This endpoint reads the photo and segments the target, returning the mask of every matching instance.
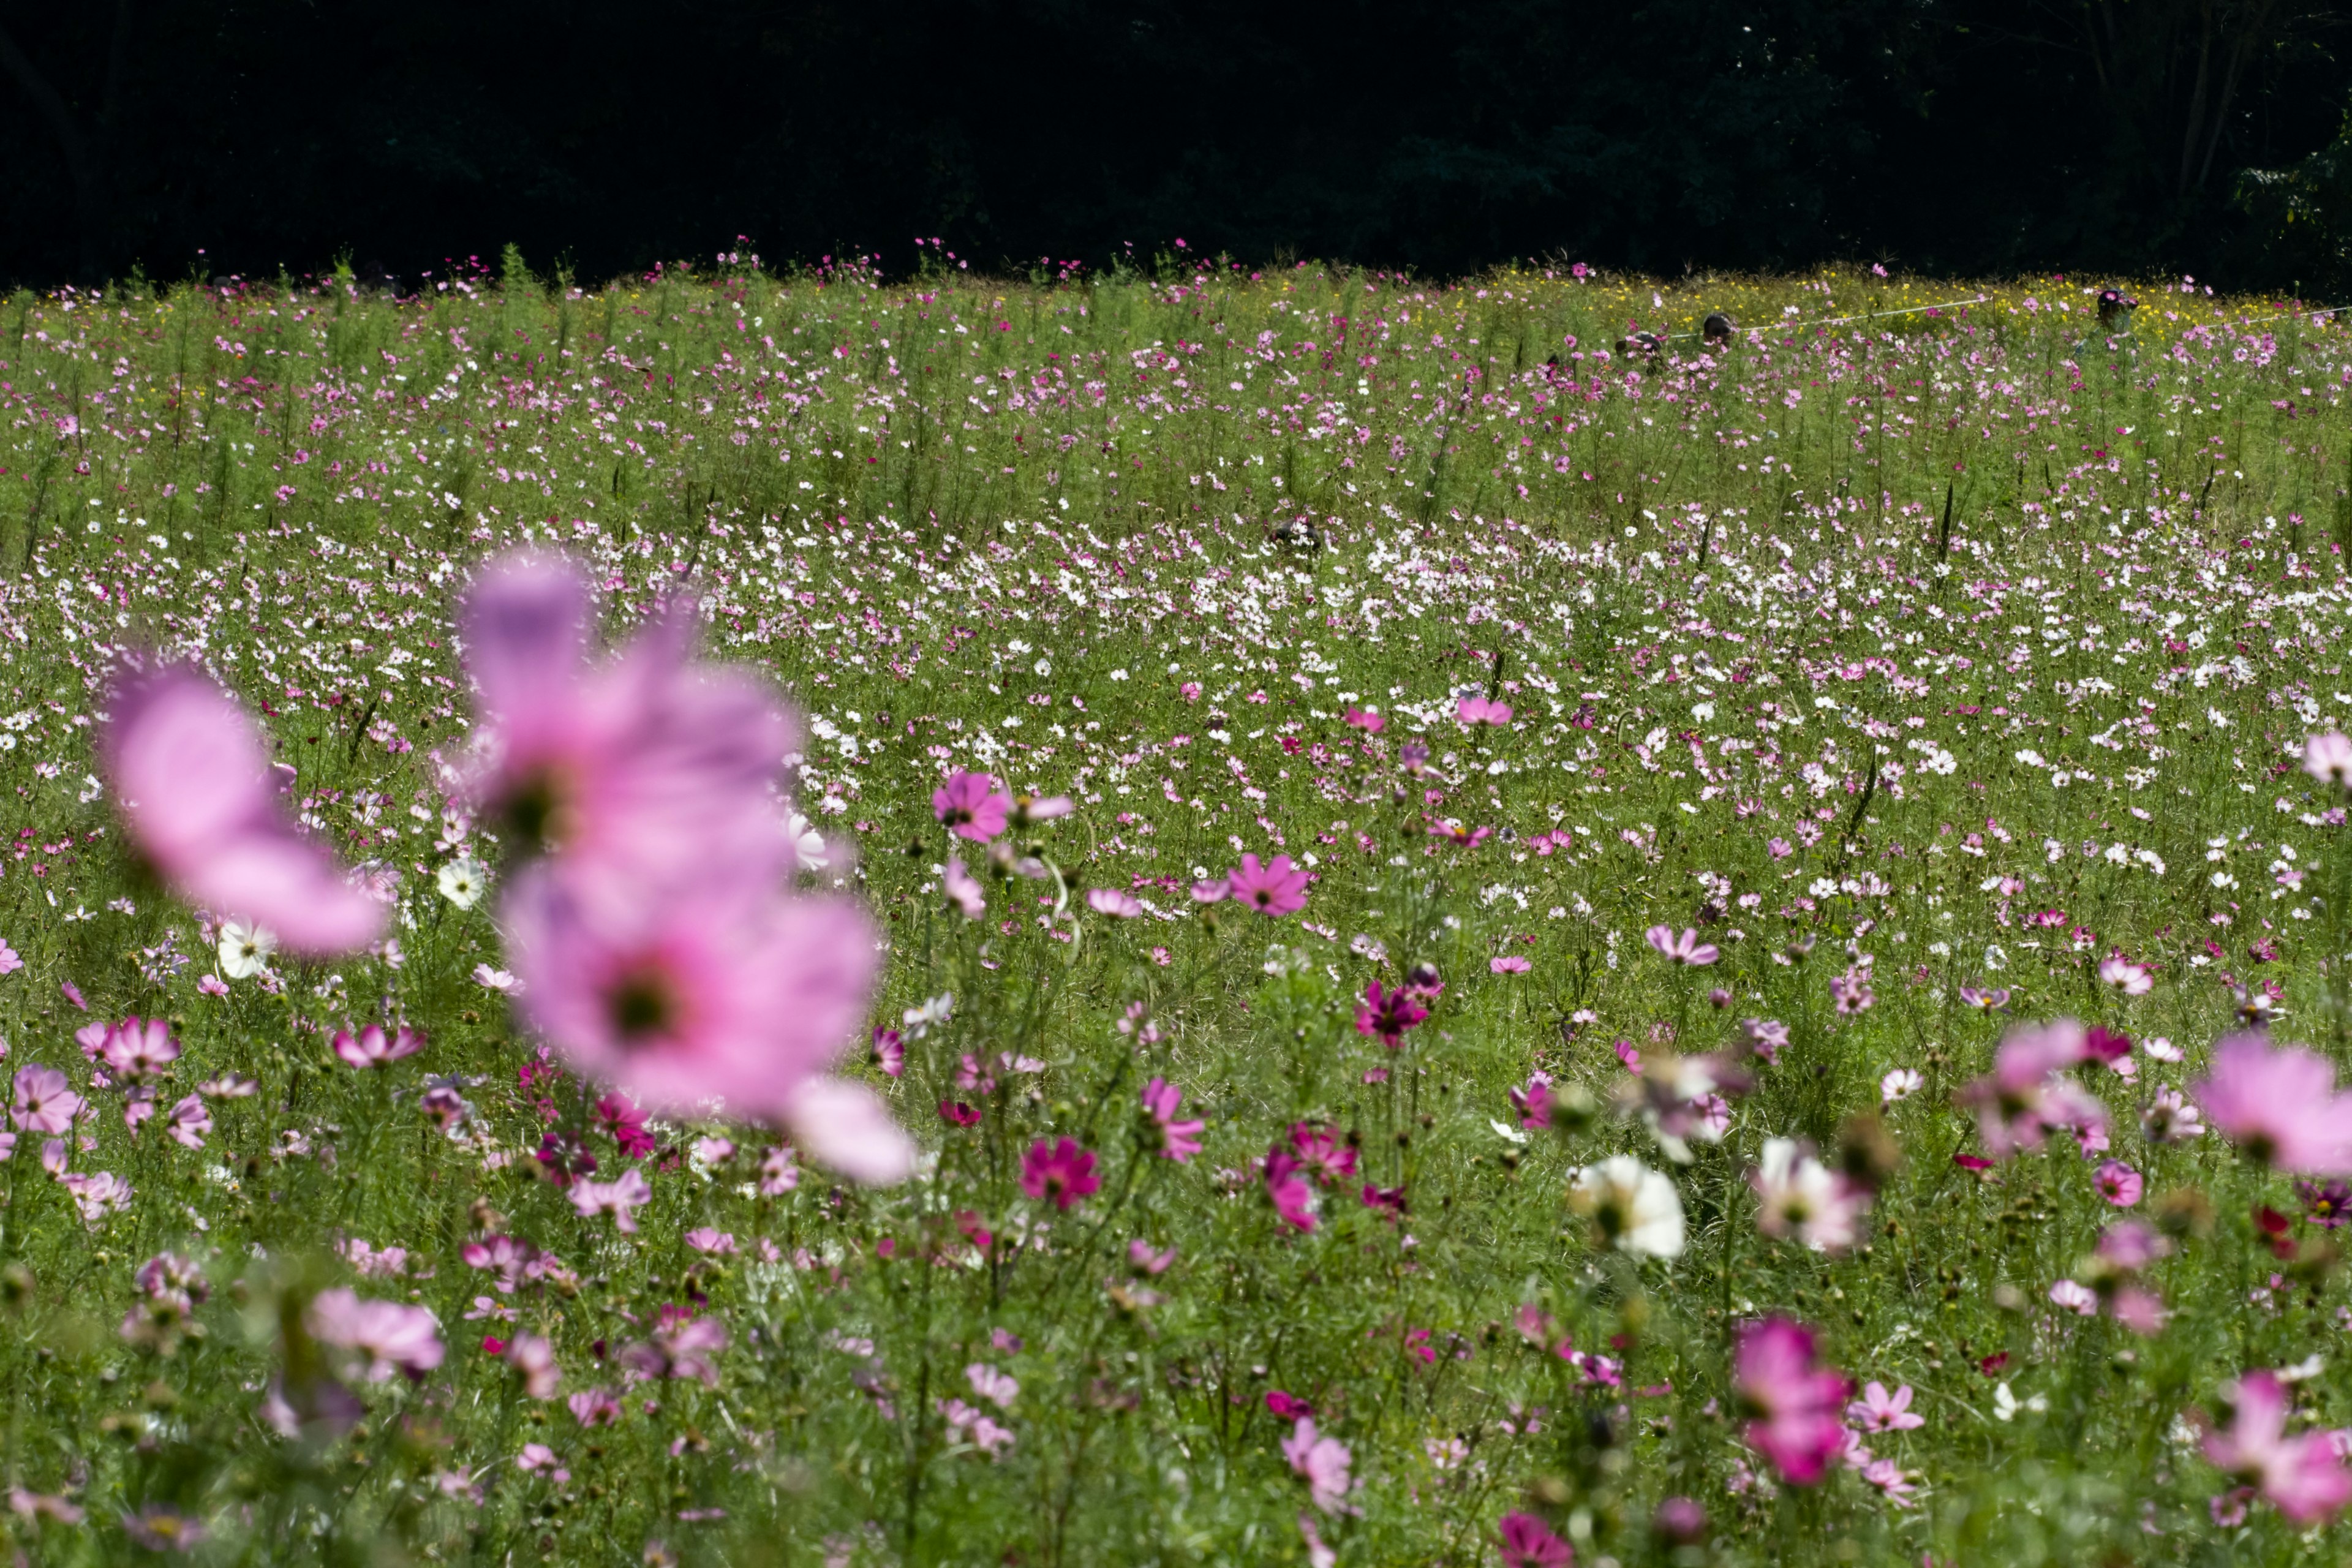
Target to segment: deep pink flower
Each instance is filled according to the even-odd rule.
[[[2105,1201],[2116,1206],[2128,1207],[2137,1204],[2144,1191],[2144,1180],[2137,1171],[2120,1162],[2111,1160],[2102,1163],[2095,1173],[2095,1187]]]
[[[1368,982],[1363,999],[1358,1007],[1354,1025],[1360,1034],[1379,1037],[1392,1049],[1400,1047],[1403,1034],[1426,1020],[1430,1010],[1407,988],[1385,989],[1378,980]]]
[[[135,1082],[158,1075],[181,1055],[181,1047],[164,1019],[143,1020],[134,1016],[105,1028],[96,1053],[120,1079]]]
[[[488,566],[466,599],[461,622],[468,665],[481,698],[468,795],[519,852],[555,854],[572,895],[600,907],[637,908],[653,889],[677,888],[703,875],[715,850],[744,870],[780,875],[792,856],[772,787],[795,742],[793,724],[764,683],[747,672],[693,658],[693,606],[682,603],[663,608],[621,655],[599,668],[588,661],[593,616],[587,584],[576,568],[559,558],[513,554]]]
[[[84,1101],[69,1089],[66,1075],[54,1068],[35,1062],[19,1068],[15,1076],[11,1115],[19,1131],[60,1134],[67,1132]]]
[[[2331,1434],[2313,1430],[2290,1438],[2284,1434],[2289,1402],[2285,1385],[2270,1371],[2247,1372],[2235,1384],[2231,1425],[2226,1429],[2209,1430],[2202,1445],[2208,1459],[2231,1476],[2253,1484],[2284,1514],[2297,1524],[2310,1524],[2340,1510],[2352,1497],[2352,1479],[2338,1458]]]
[[[1873,1380],[1864,1386],[1862,1398],[1847,1406],[1847,1415],[1862,1431],[1871,1433],[1916,1429],[1925,1425],[1924,1417],[1909,1410],[1914,1390],[1905,1384],[1891,1396],[1882,1383]]]
[[[958,836],[977,842],[988,842],[1004,831],[1013,805],[1011,797],[997,791],[993,778],[987,774],[959,771],[933,794],[932,801],[938,819]]]
[[[385,907],[348,881],[328,849],[299,835],[279,806],[264,745],[238,703],[201,674],[176,668],[128,682],[115,690],[98,743],[100,762],[139,850],[183,899],[268,928],[289,951],[315,954],[349,952],[374,941],[384,926]]]
[[[1513,1087],[1507,1090],[1508,1098],[1523,1129],[1530,1131],[1547,1130],[1550,1125],[1552,1104],[1549,1076],[1539,1069],[1536,1069],[1524,1088]]]
[[[1316,1226],[1313,1187],[1299,1174],[1302,1166],[1296,1157],[1277,1145],[1265,1159],[1264,1180],[1266,1193],[1281,1221],[1303,1232],[1311,1232]]]
[[[1023,1191],[1032,1199],[1053,1202],[1058,1209],[1066,1211],[1100,1188],[1097,1156],[1066,1136],[1050,1149],[1042,1138],[1034,1143],[1024,1158],[1021,1184]]]
[[[1162,1156],[1180,1163],[1187,1163],[1202,1150],[1199,1134],[1204,1130],[1205,1122],[1200,1120],[1177,1121],[1175,1117],[1182,1098],[1182,1089],[1156,1076],[1146,1086],[1141,1094],[1142,1108],[1152,1121]]]
[[[724,1325],[712,1317],[684,1315],[685,1309],[664,1308],[662,1321],[649,1341],[630,1344],[619,1352],[624,1364],[646,1378],[696,1379],[714,1388],[719,1381],[712,1358],[730,1342]]]
[[[1499,1542],[1503,1568],[1570,1568],[1575,1559],[1571,1546],[1554,1533],[1542,1520],[1525,1511],[1506,1514],[1499,1522]]]
[[[1513,710],[1507,704],[1479,695],[1469,695],[1457,699],[1457,720],[1465,724],[1483,723],[1496,726],[1507,725],[1513,718]]]
[[[1326,1186],[1351,1182],[1358,1172],[1357,1149],[1339,1142],[1328,1130],[1301,1121],[1293,1125],[1289,1134],[1290,1147],[1300,1162],[1300,1167]]]
[[[1735,1353],[1733,1386],[1744,1408],[1753,1418],[1746,1428],[1746,1438],[1793,1484],[1817,1484],[1846,1443],[1841,1411],[1850,1387],[1843,1375],[1818,1364],[1813,1331],[1790,1320],[1773,1316],[1741,1330]]]
[[[2336,1091],[2334,1068],[2326,1059],[2297,1045],[2273,1048],[2263,1034],[2244,1033],[2226,1037],[2215,1049],[2207,1077],[2189,1089],[2206,1119],[2257,1161],[2300,1175],[2352,1175],[2352,1096]]]
[[[1239,868],[1229,873],[1226,881],[1231,896],[1266,915],[1278,917],[1295,912],[1305,906],[1307,878],[1305,871],[1294,868],[1290,857],[1279,854],[1262,866],[1255,854],[1243,854]]]

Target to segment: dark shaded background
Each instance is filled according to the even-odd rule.
[[[990,268],[1190,246],[1259,262],[1307,255],[1445,273],[1542,254],[1668,272],[1871,258],[1925,272],[2189,271],[2224,284],[2336,283],[2352,161],[2332,151],[2345,122],[2352,0],[1411,0],[1351,6],[1214,0],[675,0],[622,5],[602,0],[82,0],[0,4],[0,278],[26,280],[321,269],[341,254],[406,275],[516,241],[534,265],[594,279],[664,258],[706,258],[743,233],[769,261],[871,251],[903,273],[921,233]]]

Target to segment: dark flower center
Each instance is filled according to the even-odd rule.
[[[500,804],[500,814],[510,835],[529,851],[545,851],[557,847],[571,828],[570,794],[559,771],[552,766],[541,766],[523,774]]]
[[[673,1031],[682,1010],[669,974],[648,964],[625,972],[607,994],[611,1020],[625,1047],[640,1047]]]

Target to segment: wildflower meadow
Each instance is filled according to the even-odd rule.
[[[1859,271],[1655,283],[1558,264],[1445,284],[1313,264],[1255,271],[1192,256],[984,279],[936,243],[906,279],[855,259],[777,270],[742,251],[595,288],[468,260],[402,293],[342,274],[18,295],[0,311],[0,1348],[6,1540],[19,1563],[1614,1565],[2337,1563],[2352,1547],[2352,1306],[2342,1267],[2352,1179],[2347,847],[2352,335],[2337,317],[2174,280],[2050,278],[1968,288]]]

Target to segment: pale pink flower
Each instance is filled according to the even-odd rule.
[[[965,1369],[968,1381],[977,1395],[988,1400],[1001,1409],[1009,1410],[1019,1393],[1019,1384],[1012,1376],[983,1363],[972,1363]]]
[[[615,1424],[624,1413],[622,1407],[606,1388],[595,1388],[573,1394],[567,1399],[566,1405],[583,1427],[606,1426]]]
[[[1772,1237],[1792,1237],[1815,1251],[1836,1253],[1851,1248],[1857,1238],[1861,1218],[1872,1205],[1869,1192],[1843,1175],[1829,1171],[1814,1155],[1810,1146],[1787,1138],[1769,1138],[1763,1145],[1760,1166],[1750,1170],[1748,1180],[1759,1197],[1758,1228]]]
[[[2179,1091],[2167,1088],[2158,1089],[2141,1117],[2143,1136],[2152,1144],[2184,1142],[2201,1136],[2205,1130],[2200,1109]]]
[[[783,1105],[781,1114],[806,1153],[854,1181],[869,1184],[890,1184],[906,1179],[913,1169],[917,1147],[894,1120],[886,1102],[866,1084],[832,1077],[814,1077],[803,1079]]]
[[[467,663],[480,694],[467,793],[475,809],[500,825],[507,845],[523,854],[555,853],[572,893],[599,907],[639,908],[650,891],[695,883],[717,851],[745,875],[781,875],[791,855],[772,787],[795,742],[792,721],[763,683],[748,672],[693,659],[693,607],[681,602],[663,608],[625,651],[600,668],[588,661],[593,615],[586,584],[573,565],[555,558],[516,553],[487,566],[466,599],[461,622]]]
[[[2305,772],[2317,781],[2352,787],[2352,739],[2339,732],[2328,731],[2307,736],[2303,764]]]
[[[1686,929],[1677,933],[1669,926],[1661,924],[1648,929],[1644,935],[1649,945],[1671,961],[1680,964],[1701,966],[1713,964],[1720,956],[1718,948],[1713,944],[1701,942],[1696,929]]]
[[[1531,967],[1528,959],[1513,953],[1490,958],[1490,972],[1498,974],[1513,974],[1528,973]]]
[[[369,1382],[382,1382],[398,1370],[418,1379],[441,1364],[445,1352],[433,1313],[424,1307],[360,1299],[348,1288],[340,1287],[321,1291],[311,1302],[306,1318],[310,1334],[321,1343],[362,1352],[370,1359],[364,1373]]]
[[[1121,889],[1097,888],[1091,889],[1086,894],[1088,907],[1099,913],[1123,919],[1133,919],[1144,913],[1141,904],[1132,894]]]
[[[1337,1439],[1319,1435],[1312,1416],[1303,1416],[1297,1420],[1291,1436],[1282,1441],[1282,1451],[1296,1473],[1309,1482],[1311,1501],[1318,1510],[1328,1514],[1346,1510],[1345,1500],[1350,1489],[1351,1455],[1348,1447]]]
[[[2230,1397],[2234,1409],[2229,1428],[2208,1430],[2202,1445],[2206,1458],[2227,1474],[2252,1484],[2287,1518],[2298,1524],[2311,1524],[2340,1510],[2352,1497],[2352,1474],[2347,1474],[2329,1433],[2313,1430],[2289,1438],[2284,1433],[2289,1399],[2285,1385],[2270,1371],[2253,1371],[2239,1378]]]
[[[2097,973],[2102,984],[2113,986],[2126,996],[2143,995],[2152,990],[2154,982],[2151,973],[2143,966],[2116,955],[2103,961]]]
[[[2273,1047],[2262,1033],[2244,1033],[2227,1037],[2215,1048],[2207,1077],[2190,1088],[2208,1120],[2255,1161],[2301,1175],[2352,1174],[2352,1096],[2336,1091],[2334,1068],[2325,1058],[2298,1046]]]
[[[1790,1481],[1806,1486],[1819,1482],[1847,1441],[1840,1413],[1850,1385],[1843,1375],[1818,1363],[1813,1331],[1787,1319],[1772,1317],[1741,1329],[1735,1354],[1732,1384],[1743,1409],[1753,1417],[1746,1427],[1747,1439]]]
[[[289,950],[315,955],[366,947],[383,932],[385,906],[349,882],[328,850],[298,834],[280,808],[263,743],[236,701],[193,669],[172,668],[125,683],[115,690],[99,742],[100,762],[139,850],[177,893],[193,902],[268,928]]]
[[[932,795],[935,816],[956,836],[984,844],[1004,831],[1013,803],[1009,796],[998,791],[994,779],[989,774],[959,771]]]
[[[191,1093],[174,1104],[164,1123],[165,1131],[170,1137],[191,1150],[205,1147],[203,1135],[214,1130],[214,1121],[200,1095]]]
[[[560,1385],[561,1373],[550,1342],[540,1335],[525,1333],[518,1335],[507,1350],[506,1357],[521,1379],[526,1395],[530,1398],[542,1400],[553,1396]]]
[[[36,1063],[20,1068],[15,1076],[11,1115],[19,1131],[61,1134],[67,1132],[83,1103],[81,1097],[70,1090],[66,1075],[55,1068]]]
[[[2065,1075],[2065,1070],[2085,1058],[2085,1033],[2077,1022],[2062,1019],[2047,1026],[2013,1030],[1997,1051],[1993,1071],[1962,1090],[1961,1100],[1977,1106],[1979,1134],[1991,1157],[2003,1160],[2019,1151],[2039,1149],[2049,1133],[2065,1129],[2086,1134],[2100,1132],[2105,1125],[2105,1107]]]
[[[2063,1279],[2053,1284],[2048,1293],[2051,1301],[2063,1310],[2085,1316],[2095,1315],[2098,1307],[2098,1297],[2087,1287],[2071,1279]]]
[[[1304,908],[1308,879],[1306,871],[1295,868],[1288,855],[1277,855],[1262,866],[1255,854],[1243,854],[1239,867],[1229,873],[1225,882],[1232,897],[1268,916],[1281,917]]]
[[[1914,1393],[1907,1384],[1890,1395],[1883,1384],[1874,1379],[1864,1386],[1863,1397],[1847,1405],[1847,1415],[1864,1432],[1874,1433],[1916,1429],[1925,1425],[1925,1418],[1909,1409]]]
[[[355,1034],[340,1029],[330,1043],[335,1056],[349,1066],[362,1070],[383,1067],[422,1050],[425,1041],[422,1035],[401,1023],[389,1035],[382,1026],[370,1023]]]
[[[719,1379],[711,1358],[729,1345],[729,1336],[722,1323],[709,1316],[676,1317],[673,1309],[665,1309],[665,1318],[649,1341],[625,1346],[619,1354],[623,1363],[647,1378],[695,1379],[715,1388]]]
[[[568,1194],[577,1212],[585,1218],[606,1213],[613,1216],[619,1230],[629,1234],[637,1230],[634,1210],[652,1201],[652,1189],[642,1173],[631,1167],[612,1182],[575,1181]]]

